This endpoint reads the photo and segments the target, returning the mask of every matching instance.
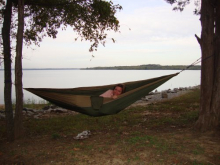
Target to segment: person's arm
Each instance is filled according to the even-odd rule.
[[[116,95],[113,95],[112,98],[115,99],[119,96]]]
[[[100,95],[100,96],[108,98],[112,98],[113,96],[113,91],[111,90],[107,90],[107,91]]]

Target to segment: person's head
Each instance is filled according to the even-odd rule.
[[[121,93],[124,93],[124,85],[123,84],[119,84],[115,86],[113,90],[113,95],[117,95],[116,96],[123,94]]]

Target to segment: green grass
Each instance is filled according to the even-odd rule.
[[[52,139],[56,139],[54,140],[59,139],[61,138],[60,134],[56,133],[53,133],[52,135]]]
[[[144,147],[145,148],[146,146],[157,151],[158,154],[162,154],[165,153],[171,155],[173,155],[177,153],[177,148],[179,151],[180,147],[175,144],[174,144],[170,142],[165,139],[159,137],[148,135],[140,135],[138,136],[132,136],[126,139],[126,141],[129,145],[130,146],[130,150],[133,150],[134,146],[136,150]]]
[[[192,150],[193,154],[195,155],[199,155],[204,154],[204,149],[205,148],[201,147],[201,145],[197,144],[194,150]]]
[[[51,103],[45,100],[36,100],[33,98],[30,98],[23,100],[23,107],[27,108],[36,109],[41,109],[48,105],[51,105]],[[13,101],[12,99],[12,104],[13,110],[15,110],[16,102],[15,98]]]
[[[175,113],[183,112],[191,110],[194,110],[199,108],[200,94],[200,90],[196,89],[195,88],[194,92],[190,92],[185,94],[180,97],[177,97],[172,99],[165,102],[157,103],[158,104],[153,104],[149,105],[148,110],[153,111],[167,111]]]
[[[198,165],[207,164],[206,161],[195,159],[198,157],[207,157],[207,150],[205,145],[201,143],[198,136],[194,137],[194,132],[191,134],[190,130],[198,117],[199,105],[199,90],[195,90],[180,97],[163,102],[141,107],[142,106],[133,107],[125,110],[115,115],[99,117],[91,117],[81,114],[38,119],[28,118],[24,120],[24,125],[27,137],[26,141],[22,143],[29,146],[29,148],[35,148],[35,157],[40,158],[45,157],[45,162],[47,157],[49,157],[48,152],[51,154],[51,148],[54,148],[54,152],[58,155],[54,155],[53,160],[60,155],[64,159],[71,160],[73,164],[79,161],[86,163],[97,156],[106,156],[106,160],[108,155],[113,155],[118,158],[123,160],[129,164],[146,164],[146,160],[150,164],[193,164]],[[90,130],[92,133],[91,138],[84,140],[74,140],[73,137],[85,130]],[[36,146],[32,147],[31,144],[27,144],[28,139],[39,139],[39,144],[36,141]],[[21,150],[23,156],[29,155],[28,147]],[[1,138],[6,135],[6,130],[1,127],[0,130]],[[13,156],[19,154],[15,150],[11,150],[9,155]],[[36,148],[40,144],[43,144],[42,151]],[[217,154],[213,154],[216,160],[220,160]],[[62,150],[58,150],[56,153],[56,148],[62,148]],[[30,102],[27,104],[34,106],[38,106],[40,105],[29,104]],[[185,131],[189,134],[185,136]],[[47,151],[44,147],[49,149]]]

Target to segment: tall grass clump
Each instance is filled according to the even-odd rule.
[[[48,105],[52,104],[45,100],[36,100],[33,98],[29,98],[23,101],[23,107],[28,108],[37,109],[41,109],[47,105]]]

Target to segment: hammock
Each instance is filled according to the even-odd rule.
[[[116,84],[107,85],[103,86],[87,87],[74,88],[68,89],[63,89],[41,88],[26,88],[24,89],[48,101],[61,107],[91,116],[99,116],[110,115],[118,113],[136,101],[147,95],[147,94],[178,74],[179,73],[173,74],[155,78],[144,80],[130,82],[122,83],[125,85],[126,89],[125,93],[119,95],[117,99],[105,98],[98,96],[103,93],[109,89],[113,89]]]

